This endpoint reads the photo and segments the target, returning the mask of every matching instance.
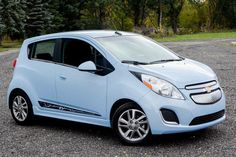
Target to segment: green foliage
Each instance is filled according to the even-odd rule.
[[[25,33],[26,37],[29,37],[38,35],[42,34],[48,30],[50,26],[50,15],[47,10],[47,3],[42,1],[43,0],[27,0],[26,4],[25,2],[26,9],[26,13],[27,13],[25,16],[26,20],[25,25]]]
[[[108,11],[107,9],[108,14],[106,22],[107,28],[119,30],[124,30],[131,31],[133,28],[133,19],[128,15],[130,15],[128,7],[128,2],[124,3],[123,2],[122,0],[118,0],[113,3],[108,6],[110,7],[107,7]]]
[[[129,31],[137,31],[144,34],[152,35],[157,33],[161,36],[176,34],[202,32],[213,29],[236,28],[236,0],[0,0],[0,41],[3,36],[7,36],[13,39],[30,37],[42,34],[57,32],[90,29],[115,29]]]
[[[0,15],[0,46],[2,41],[3,36],[4,28],[5,30],[5,25],[2,20],[2,17]],[[0,9],[1,9],[1,8],[0,7]]]
[[[192,5],[187,1],[186,1],[183,7],[183,9],[180,14],[179,17],[180,27],[182,30],[182,32],[187,33],[192,33],[200,31],[201,25],[199,16],[198,12],[198,8],[197,8]],[[184,30],[188,30],[188,32],[187,32]]]
[[[24,13],[25,15],[24,9],[21,4],[21,1],[11,0],[0,0],[0,18],[1,20],[0,25],[1,30],[0,31],[3,36],[4,34],[14,39],[22,37],[22,36],[24,32]]]

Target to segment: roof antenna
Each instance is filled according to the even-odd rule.
[[[116,34],[120,36],[123,34],[117,31],[115,31],[115,35]]]
[[[116,30],[115,33],[116,34],[120,36],[123,34],[119,32],[118,31],[116,27],[113,22],[113,18],[111,21],[113,25],[113,26],[115,29]],[[114,13],[113,12],[113,14],[114,14]]]
[[[111,19],[111,22],[113,26],[115,29],[115,34],[119,35],[120,36],[123,34],[119,32],[118,31],[116,25],[114,23],[113,19]],[[114,17],[114,12],[111,12],[113,15]],[[112,7],[112,6],[111,5],[111,7]]]

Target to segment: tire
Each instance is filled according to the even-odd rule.
[[[114,114],[112,120],[112,126],[114,131],[118,136],[123,143],[130,145],[135,145],[142,144],[147,142],[151,135],[150,127],[146,115],[141,108],[136,105],[132,103],[125,103],[125,104],[119,107]]]
[[[10,99],[9,103],[12,116],[16,123],[20,125],[27,125],[31,124],[33,117],[32,103],[27,95],[27,94],[22,91],[16,91],[10,98]]]

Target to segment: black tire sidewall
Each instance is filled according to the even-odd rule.
[[[124,144],[131,145],[136,145],[143,144],[147,142],[151,135],[151,130],[149,125],[149,132],[145,138],[141,140],[137,141],[130,141],[125,139],[120,133],[118,127],[118,120],[121,114],[127,110],[130,109],[137,109],[143,112],[144,112],[140,107],[133,103],[126,103],[122,105],[121,105],[115,112],[112,118],[112,127],[115,133]],[[145,112],[144,114],[146,115]]]

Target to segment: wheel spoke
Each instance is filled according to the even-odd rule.
[[[130,130],[127,130],[124,134],[125,137],[128,137],[129,133],[133,130],[128,129]]]
[[[146,133],[146,129],[145,131],[142,127],[139,127],[138,130],[140,130],[144,133]]]
[[[17,99],[18,105],[21,104],[21,97],[19,96],[17,96]]]
[[[139,130],[135,131],[138,133],[139,137],[142,137],[142,135]]]
[[[127,112],[128,121],[132,120],[131,119],[131,116],[129,110]]]
[[[27,103],[25,102],[21,104],[23,109],[27,109],[28,107],[27,108]]]
[[[13,108],[18,109],[18,105],[14,100],[13,104]]]
[[[22,113],[24,119],[27,115],[27,114],[23,109],[22,112]]]
[[[18,116],[18,119],[21,119],[21,115],[20,112],[17,112],[16,115],[17,118]]]
[[[147,124],[149,122],[146,120],[144,121],[140,121],[139,124]]]
[[[135,132],[136,131],[132,131],[130,137],[130,139],[132,139]]]
[[[143,115],[136,120],[139,121],[147,117],[144,115]]]
[[[135,118],[135,110],[132,110],[132,120],[136,119]]]
[[[124,118],[120,118],[119,121],[119,122],[123,123],[127,125],[128,124],[128,120],[127,122]]]
[[[118,124],[119,127],[128,128],[129,128],[128,125],[126,125]]]

